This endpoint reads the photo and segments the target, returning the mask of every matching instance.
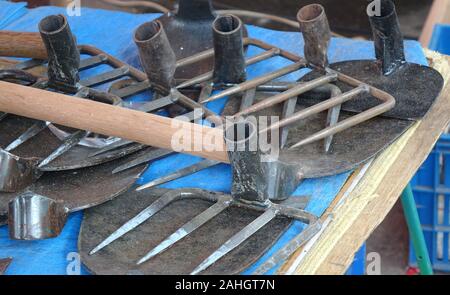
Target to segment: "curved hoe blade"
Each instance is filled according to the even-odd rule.
[[[150,182],[137,188],[136,191],[141,191],[147,189],[166,183],[198,172],[203,170],[217,165],[221,163],[220,162],[213,160],[205,160],[198,163],[179,170],[174,173],[160,178]]]
[[[171,194],[168,196],[163,196],[161,197],[148,207],[142,211],[136,216],[132,219],[127,222],[118,229],[108,237],[92,250],[89,254],[92,255],[110,244],[127,233],[134,229],[160,211],[180,196],[177,194]]]
[[[269,208],[267,211],[251,223],[242,230],[236,234],[221,246],[217,251],[212,254],[206,259],[193,271],[192,271],[191,275],[196,275],[205,270],[224,256],[230,252],[241,244],[246,240],[271,221],[277,216],[277,211],[273,208]]]
[[[191,233],[222,212],[231,205],[232,199],[230,196],[227,200],[221,201],[215,204],[194,218],[179,229],[147,254],[141,259],[136,263],[139,265],[149,260],[155,256],[163,252],[182,239]]]
[[[36,123],[23,133],[15,140],[6,147],[5,150],[9,152],[15,149],[47,128],[50,123],[42,121],[39,121]]]
[[[253,275],[263,275],[265,274],[282,262],[286,260],[293,254],[301,247],[312,238],[319,232],[321,228],[321,222],[316,222],[305,229],[298,235],[286,245],[271,257],[271,258],[261,265],[254,271]]]

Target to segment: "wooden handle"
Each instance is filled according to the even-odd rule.
[[[20,57],[40,59],[47,60],[47,53],[44,45],[39,33],[16,32],[10,31],[0,31],[0,56],[9,57]]]
[[[83,130],[87,130],[97,133],[121,138],[160,148],[174,150],[172,142],[183,142],[189,147],[183,150],[174,149],[177,151],[223,162],[229,162],[225,146],[222,129],[206,127],[182,121],[110,105],[38,89],[0,81],[0,111],[44,121],[48,121],[65,126]]]

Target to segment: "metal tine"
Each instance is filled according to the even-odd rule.
[[[307,242],[311,239],[320,231],[321,227],[321,223],[318,221],[310,225],[281,249],[277,252],[265,262],[256,269],[253,273],[253,275],[264,275],[282,262],[285,261],[301,247]]]
[[[249,58],[245,61],[247,66],[249,66],[264,60],[271,58],[280,54],[280,50],[277,48],[273,48],[264,52]],[[213,79],[214,74],[213,71],[211,71],[204,74],[198,76],[182,83],[175,87],[178,89],[182,89],[185,88],[208,81]]]
[[[331,98],[327,100],[296,113],[288,118],[275,123],[266,129],[262,130],[261,133],[271,131],[269,130],[278,129],[290,125],[298,121],[306,118],[314,114],[316,114],[342,104],[360,94],[369,92],[369,87],[366,85],[362,85],[360,86],[340,95]],[[368,120],[367,111],[361,114],[363,118],[367,117],[367,119],[362,120],[358,120],[358,123],[357,123],[345,128],[342,128],[342,123],[326,128],[319,132],[322,134],[322,131],[327,130],[326,136],[318,138],[315,137],[314,141],[327,138],[328,137],[364,121]],[[377,114],[380,114],[378,108],[381,107],[384,111],[388,107],[384,104],[382,104],[368,111],[371,113],[375,110]],[[312,142],[309,137],[307,139],[309,143]],[[353,116],[359,119],[362,117],[358,116]],[[331,133],[327,131],[331,129]],[[302,145],[307,143],[303,143]]]
[[[139,265],[147,261],[168,249],[179,241],[193,232],[212,219],[217,216],[226,209],[229,208],[233,201],[232,197],[228,197],[227,199],[221,200],[200,214],[184,225],[174,233],[161,243],[149,252],[136,263]]]
[[[338,105],[329,110],[327,117],[326,128],[335,126],[339,121],[342,105]],[[329,83],[330,91],[330,97],[334,97],[338,96],[342,94],[342,91],[336,85],[330,84]],[[324,150],[326,154],[330,151],[331,145],[333,141],[333,135],[330,136],[326,138],[325,137],[324,146]]]
[[[90,154],[89,153],[89,157],[94,157],[104,153],[106,153],[119,148],[133,143],[134,142],[127,140],[121,139],[118,141],[113,143]]]
[[[25,70],[41,65],[45,63],[45,61],[44,60],[36,59],[30,59],[16,64],[15,66],[14,64],[14,68],[20,70]]]
[[[103,54],[99,54],[99,55],[92,56],[84,59],[80,61],[79,71],[90,69],[99,65],[103,64],[107,62],[108,58],[107,56]]]
[[[159,198],[148,207],[142,211],[136,216],[127,222],[109,236],[91,251],[89,254],[92,255],[96,253],[110,244],[124,235],[137,227],[153,216],[179,197],[178,195],[174,194],[169,194],[171,195],[166,195]]]
[[[126,66],[122,66],[124,67],[117,68],[102,74],[91,77],[84,80],[80,82],[80,84],[86,87],[91,87],[106,83],[123,77],[128,75],[130,72],[129,68]]]
[[[286,101],[283,106],[282,119],[288,118],[294,114],[295,112],[298,99],[297,96],[294,97]],[[280,147],[283,148],[285,147],[289,134],[289,126],[288,126],[281,128],[280,143]]]
[[[111,91],[111,93],[118,96],[122,98],[125,98],[145,91],[150,89],[151,87],[148,80],[140,82],[136,82],[136,83],[120,89],[114,90]]]
[[[175,180],[198,172],[217,165],[221,163],[222,162],[211,160],[204,160],[198,163],[179,170],[174,173],[160,178],[150,182],[137,188],[136,191],[141,191],[147,189]]]
[[[241,111],[234,115],[234,117],[238,117],[259,111],[278,104],[287,100],[293,97],[312,90],[317,87],[337,80],[337,74],[333,73],[318,78],[311,81],[307,83],[300,84],[297,86],[293,87],[288,90],[277,95],[271,97],[256,104],[245,110]]]
[[[259,217],[236,234],[226,242],[217,250],[206,259],[197,267],[191,272],[191,275],[196,275],[205,270],[224,256],[233,250],[240,245],[259,230],[266,225],[276,217],[278,213],[278,210],[272,207],[266,211]]]
[[[15,140],[6,147],[5,150],[9,152],[15,149],[32,138],[38,134],[49,126],[50,122],[39,121],[33,125],[27,130],[23,133]]]
[[[73,133],[65,139],[64,140],[62,145],[61,145],[45,159],[39,163],[38,168],[43,168],[54,160],[62,155],[68,151],[73,147],[77,145],[82,140],[91,132],[88,131],[80,130]]]

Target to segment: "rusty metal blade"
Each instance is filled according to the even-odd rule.
[[[68,137],[64,140],[62,145],[61,145],[46,158],[39,163],[38,168],[41,168],[47,165],[57,158],[65,153],[75,146],[84,138],[89,134],[89,131],[86,131],[80,130],[75,132]]]
[[[127,233],[134,229],[160,211],[172,202],[178,198],[178,194],[169,194],[161,197],[153,203],[148,207],[142,211],[136,216],[127,222],[118,229],[108,237],[92,250],[89,254],[92,255],[99,251],[121,237]]]
[[[259,230],[271,221],[277,216],[277,212],[274,208],[269,208],[268,210],[242,230],[236,234],[221,246],[217,251],[212,254],[206,259],[193,271],[192,271],[191,275],[196,275],[200,273],[205,270],[224,256],[240,245]]]
[[[166,183],[198,172],[203,170],[217,165],[221,163],[220,162],[212,160],[204,160],[198,163],[179,170],[172,174],[167,175],[160,178],[152,181],[148,183],[137,188],[136,191],[141,191],[147,189]]]
[[[38,134],[42,131],[46,129],[50,123],[42,121],[39,121],[36,123],[23,133],[15,140],[6,147],[5,150],[9,152],[13,150]]]
[[[232,201],[231,196],[225,200],[223,200],[215,204],[194,218],[183,226],[161,243],[152,250],[136,263],[139,265],[149,260],[155,256],[163,252],[188,235],[222,212],[230,206]]]

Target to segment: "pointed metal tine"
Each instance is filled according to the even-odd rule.
[[[198,163],[179,170],[172,174],[159,178],[137,188],[136,191],[140,191],[154,187],[186,176],[191,175],[198,172],[214,166],[220,164],[220,162],[212,160],[204,160]]]
[[[254,104],[256,92],[256,88],[252,88],[254,89],[247,90],[244,94],[242,98],[240,107],[240,111],[244,110],[248,108]]]
[[[99,55],[89,57],[82,60],[80,62],[79,70],[86,70],[97,66],[106,62],[108,58],[107,57],[107,56],[103,54],[99,54]]]
[[[240,245],[259,230],[271,221],[277,216],[278,212],[275,208],[269,208],[267,211],[247,226],[242,230],[236,234],[231,238],[216,251],[212,254],[199,265],[190,275],[196,275],[205,270],[224,256]]]
[[[46,129],[50,123],[48,122],[43,121],[39,121],[33,125],[27,130],[23,133],[15,140],[6,147],[5,150],[9,152],[15,149],[38,134],[42,131]]]
[[[295,112],[296,107],[298,98],[296,97],[295,97],[288,100],[284,103],[283,108],[282,119],[284,119],[288,118],[294,114]],[[290,126],[286,126],[281,129],[280,140],[280,148],[284,148],[287,142]]]
[[[329,110],[328,114],[327,119],[326,127],[332,127],[336,125],[339,121],[340,114],[341,110],[341,105],[339,105]],[[334,135],[332,135],[324,139],[324,149],[325,153],[328,153],[331,147],[332,142],[334,137]]]
[[[145,91],[150,89],[151,87],[148,80],[144,80],[146,81],[138,82],[136,83],[120,89],[111,90],[111,93],[118,96],[122,98],[125,98]]]
[[[149,219],[179,197],[179,194],[167,194],[162,196],[141,212],[123,225],[109,236],[97,246],[92,250],[91,250],[89,254],[92,255],[96,253],[116,240],[123,236],[127,233],[136,228],[147,220]]]
[[[321,222],[316,222],[309,226],[287,244],[283,248],[278,251],[271,257],[254,271],[253,275],[263,275],[267,273],[272,269],[281,263],[285,261],[301,247],[307,242],[311,239],[320,231],[321,227]]]
[[[134,142],[122,139],[109,145],[103,148],[97,150],[89,155],[89,157],[94,157],[104,153],[108,152],[133,143]]]
[[[123,77],[129,74],[129,68],[125,66],[107,72],[102,74],[91,77],[84,80],[79,83],[85,87],[91,87],[109,82]]]
[[[37,168],[43,168],[54,160],[62,155],[78,144],[84,138],[90,133],[87,131],[80,130],[75,132],[68,137],[64,140],[62,145],[61,145],[46,158],[42,161],[40,163]]]
[[[183,226],[161,243],[152,250],[136,263],[139,265],[147,261],[168,249],[176,243],[193,232],[212,219],[218,215],[230,206],[232,202],[232,198],[230,197],[225,200],[222,200],[212,206],[194,218]]]
[[[0,112],[0,121],[1,121],[8,116],[8,113]]]
[[[156,160],[174,153],[173,151],[161,149],[156,149],[136,159],[118,167],[114,169],[112,173],[115,174],[135,167],[148,162]]]
[[[202,88],[200,93],[199,96],[198,102],[201,103],[205,100],[209,98],[213,91],[213,84],[211,83],[206,82],[201,84]]]

